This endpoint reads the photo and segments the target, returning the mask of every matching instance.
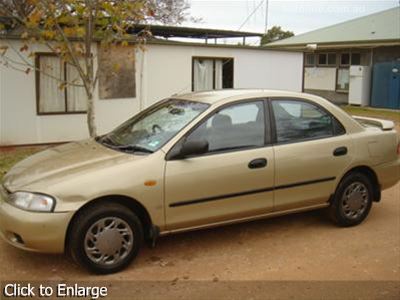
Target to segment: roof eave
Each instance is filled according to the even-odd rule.
[[[395,46],[400,45],[400,39],[386,39],[384,40],[376,40],[370,41],[366,40],[362,41],[363,40],[357,41],[348,41],[326,42],[321,43],[315,42],[304,43],[288,44],[276,44],[278,45],[268,44],[263,47],[270,49],[291,49],[296,50],[307,49],[307,45],[313,44],[317,44],[317,50],[323,48],[335,48],[368,47],[391,46]]]

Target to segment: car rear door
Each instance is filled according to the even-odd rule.
[[[277,98],[279,99],[271,99],[270,105],[272,114],[272,124],[275,143],[274,147],[275,157],[275,169],[274,208],[278,211],[323,204],[327,202],[330,196],[334,192],[337,176],[343,172],[351,162],[352,156],[352,141],[346,133],[344,128],[335,117],[323,108],[313,102],[303,99]]]
[[[266,127],[267,106],[265,100],[249,100],[228,105],[213,112],[186,136],[186,140],[206,139],[209,143],[209,151],[202,155],[167,161],[165,175],[165,205],[167,230],[173,230],[191,227],[196,227],[243,218],[268,212],[273,209],[274,155],[270,140],[269,126]]]

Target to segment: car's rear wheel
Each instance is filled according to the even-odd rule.
[[[124,268],[136,257],[143,242],[143,229],[139,218],[131,211],[122,205],[110,203],[101,203],[101,204],[91,207],[79,213],[74,222],[71,229],[68,244],[70,254],[77,263],[96,273],[103,274],[118,272]]]
[[[331,218],[337,225],[345,227],[357,225],[361,223],[368,215],[372,205],[372,200],[373,190],[371,180],[365,175],[358,172],[352,172],[345,176],[340,183],[333,198],[329,211]]]

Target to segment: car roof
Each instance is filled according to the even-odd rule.
[[[298,92],[287,91],[281,90],[259,89],[224,89],[222,90],[216,90],[195,92],[177,95],[174,95],[173,98],[177,99],[181,99],[212,104],[220,101],[229,99],[233,101],[246,98],[267,97],[290,97],[294,98],[299,97],[304,97],[306,94]]]

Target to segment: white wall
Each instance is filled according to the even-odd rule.
[[[311,89],[322,90],[335,91],[336,81],[336,68],[322,67],[309,67],[305,68],[304,75],[304,89]]]
[[[191,92],[192,62],[192,56],[221,57],[232,57],[234,60],[234,88],[265,88],[301,91],[302,87],[302,53],[260,50],[254,49],[200,47],[198,46],[178,46],[150,45],[145,54],[146,58],[145,74],[146,105],[153,103],[162,98],[176,93]]]
[[[191,92],[192,62],[192,56],[234,57],[234,88],[268,88],[301,91],[302,85],[302,53],[274,51],[257,49],[221,48],[197,46],[160,45],[148,44],[144,53],[139,50],[136,57],[136,98],[98,100],[98,90],[95,91],[95,101],[97,124],[99,134],[105,133],[135,114],[140,110],[164,98],[177,93]],[[57,142],[88,138],[88,132],[86,122],[86,115],[79,114],[39,116],[36,114],[35,73],[26,74],[0,65],[0,145],[23,144]],[[17,41],[7,41],[1,40],[0,44],[6,43],[16,49],[21,48],[21,43]],[[17,55],[11,51],[8,55],[14,59],[18,59]],[[30,50],[39,51],[46,50],[38,46]]]

